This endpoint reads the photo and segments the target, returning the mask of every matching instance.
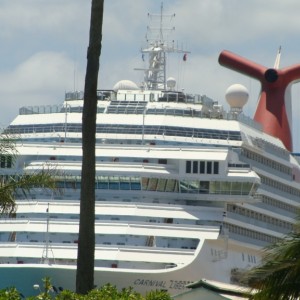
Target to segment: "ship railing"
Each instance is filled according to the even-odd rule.
[[[264,185],[264,190],[278,196],[281,196],[282,198],[286,198],[297,203],[300,203],[300,199],[298,195],[299,191],[299,190],[294,188],[294,187],[287,185],[282,186],[282,188],[285,188],[285,190],[283,190],[279,188],[265,184]]]
[[[19,110],[19,114],[22,115],[40,114],[55,113],[60,113],[63,106],[61,105],[43,105],[41,106],[29,106],[21,107]]]
[[[116,93],[112,90],[97,90],[97,99],[100,100],[106,100],[115,99],[115,95]],[[65,99],[66,101],[79,100],[83,100],[84,98],[84,92],[82,91],[74,91],[70,92],[66,92],[65,95]]]
[[[19,114],[22,115],[44,114],[67,113],[82,113],[83,109],[83,106],[77,105],[79,106],[61,105],[47,105],[43,106],[31,106],[21,107],[19,110]],[[105,109],[106,108],[100,107],[97,108],[97,113],[103,113]]]
[[[248,216],[244,214],[241,214],[231,210],[227,212],[227,217],[231,219],[231,220],[235,220],[239,221],[243,223],[270,230],[278,233],[279,232],[286,234],[288,234],[292,229],[287,227],[283,227],[280,220],[276,223],[272,224],[271,223],[266,221],[268,219],[266,215],[264,220],[260,220],[252,216]],[[276,212],[274,213],[280,213],[278,212],[274,211]],[[283,212],[281,212],[282,216]],[[287,217],[289,216],[284,216]]]
[[[211,102],[212,100],[205,96],[202,96],[198,94],[186,94],[182,92],[170,91],[161,91],[163,92],[159,95],[158,100],[160,102],[170,102],[185,103],[198,104],[202,104],[209,99]]]
[[[236,164],[232,163],[228,163],[228,168],[237,169],[245,169],[249,170],[250,168],[250,164],[240,163],[238,164],[237,162]]]
[[[243,234],[234,233],[230,233],[230,238],[233,240],[244,243],[249,244],[255,245],[259,247],[263,248],[270,244],[270,241],[264,240],[256,239],[252,237],[241,235]]]

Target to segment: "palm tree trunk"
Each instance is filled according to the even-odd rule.
[[[102,32],[103,10],[104,0],[92,0],[89,43],[87,54],[87,63],[84,93],[84,101],[82,119],[82,148],[83,152],[81,180],[80,224],[79,227],[79,238],[77,260],[76,287],[76,292],[80,294],[87,294],[94,286],[94,261],[95,239],[95,155],[97,102],[97,88],[99,65],[99,59],[101,51]]]

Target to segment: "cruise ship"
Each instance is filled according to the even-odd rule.
[[[97,116],[95,229],[96,235],[95,260],[95,285],[99,287],[109,282],[119,288],[131,286],[142,294],[153,289],[165,290],[174,295],[186,290],[186,285],[203,278],[237,284],[242,273],[260,263],[263,248],[293,230],[294,221],[300,200],[300,168],[297,157],[292,152],[288,129],[276,127],[277,114],[268,111],[268,94],[283,74],[278,65],[271,69],[262,68],[262,86],[268,85],[268,89],[263,91],[255,117],[251,118],[244,115],[243,108],[247,104],[248,92],[244,86],[237,84],[231,86],[224,93],[229,105],[229,110],[204,94],[190,94],[178,89],[175,78],[166,76],[167,54],[177,53],[185,59],[188,52],[167,41],[160,30],[159,37],[150,41],[141,53],[149,58],[149,66],[144,71],[144,81],[141,85],[128,80],[120,80],[112,89],[98,90],[98,112]],[[55,293],[65,289],[75,290],[80,197],[82,153],[82,112],[84,97],[83,92],[67,92],[62,105],[21,107],[19,113],[5,131],[17,139],[18,156],[14,165],[8,155],[2,155],[0,161],[1,175],[30,174],[51,166],[61,173],[56,179],[59,195],[38,187],[32,190],[29,198],[18,196],[16,214],[2,215],[0,221],[0,288],[15,286],[25,296],[35,294],[34,287],[42,286],[42,278],[50,277]],[[260,71],[250,73],[250,69],[260,70],[257,65],[226,51],[221,53],[219,60],[222,65],[256,76]],[[287,92],[282,95],[279,112],[284,112],[291,123]]]

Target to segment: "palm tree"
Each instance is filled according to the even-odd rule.
[[[57,191],[56,187],[55,178],[57,174],[56,170],[50,167],[33,173],[27,174],[9,174],[0,173],[0,214],[7,214],[11,216],[15,215],[15,197],[20,193],[25,196],[29,195],[32,188],[36,187],[40,187]],[[7,134],[2,133],[0,136],[0,155],[1,165],[4,161],[12,167],[13,166],[18,155],[16,148],[15,141]]]
[[[94,286],[94,260],[95,238],[95,229],[94,229],[95,215],[95,144],[97,105],[97,88],[99,65],[99,59],[101,51],[103,12],[104,0],[92,0],[91,9],[91,15],[89,39],[89,45],[87,53],[87,63],[84,93],[84,101],[82,119],[82,144],[83,154],[81,178],[81,191],[80,214],[79,237],[77,260],[76,287],[76,292],[80,294],[87,294]]]
[[[279,300],[285,299],[294,300],[299,299],[300,295],[300,213],[294,231],[274,244],[267,247],[265,255],[261,265],[251,270],[247,275],[247,279],[250,285],[258,291],[252,298],[256,300],[262,300],[266,299]]]

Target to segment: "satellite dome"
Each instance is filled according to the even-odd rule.
[[[230,105],[231,109],[237,109],[242,110],[243,106],[247,103],[249,95],[248,89],[244,86],[240,84],[233,84],[226,90],[225,97],[228,104]]]
[[[169,77],[167,80],[167,87],[172,90],[175,88],[176,84],[176,79],[172,77]]]
[[[114,91],[123,90],[137,90],[139,89],[137,85],[132,81],[128,80],[122,80],[118,82],[114,85],[113,89]]]

